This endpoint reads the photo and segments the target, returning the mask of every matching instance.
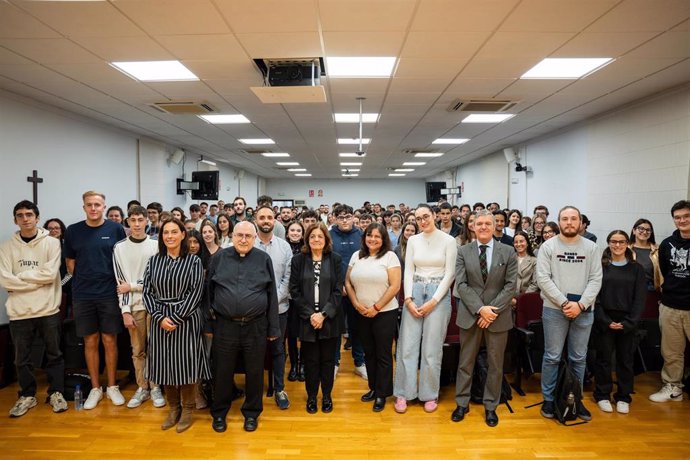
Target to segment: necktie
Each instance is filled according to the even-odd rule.
[[[489,247],[486,245],[480,245],[480,252],[479,256],[480,268],[482,276],[484,282],[487,282],[486,281],[488,274],[488,272],[486,250]]]

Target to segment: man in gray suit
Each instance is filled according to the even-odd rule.
[[[458,248],[454,294],[458,299],[457,325],[461,328],[460,339],[461,350],[456,382],[456,399],[457,407],[450,418],[455,422],[461,421],[469,410],[470,391],[475,363],[483,338],[486,344],[488,363],[488,372],[483,399],[487,426],[494,427],[499,423],[496,409],[500,399],[503,370],[503,362],[508,333],[513,326],[511,299],[515,296],[518,265],[514,249],[493,239],[495,224],[494,217],[490,212],[482,210],[478,212],[475,222],[475,231],[477,239],[471,243]]]

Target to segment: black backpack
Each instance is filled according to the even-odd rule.
[[[557,383],[554,395],[555,417],[561,423],[569,426],[582,424],[587,422],[567,423],[578,419],[578,409],[581,405],[583,397],[582,390],[579,380],[568,363],[564,360],[560,364]]]
[[[486,348],[482,347],[477,355],[473,373],[473,375],[470,392],[470,401],[479,404],[483,404],[483,395],[488,373],[488,360]],[[512,390],[505,377],[503,375],[500,399],[500,404],[506,404],[510,413],[514,412],[508,401],[512,399]]]

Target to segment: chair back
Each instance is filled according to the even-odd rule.
[[[516,327],[527,328],[531,322],[540,321],[542,317],[543,304],[543,300],[538,292],[520,294],[517,298],[515,323]]]

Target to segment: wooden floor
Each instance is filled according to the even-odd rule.
[[[168,408],[156,409],[148,402],[138,409],[114,406],[106,399],[94,410],[77,412],[72,409],[62,414],[53,414],[48,405],[40,404],[23,417],[14,420],[6,416],[16,397],[16,384],[0,390],[0,458],[24,459],[33,458],[64,459],[102,458],[133,459],[156,458],[311,459],[346,458],[350,460],[376,458],[440,459],[497,458],[513,460],[531,458],[669,458],[690,459],[690,401],[654,404],[646,397],[658,388],[659,375],[654,373],[638,376],[630,415],[606,414],[600,412],[588,394],[588,405],[595,419],[586,425],[566,427],[540,417],[538,408],[527,409],[523,407],[540,400],[538,379],[533,377],[527,382],[525,398],[514,394],[512,415],[503,405],[499,407],[500,424],[495,429],[485,426],[483,406],[473,405],[462,423],[451,423],[450,416],[454,406],[454,386],[443,386],[439,408],[435,413],[427,414],[419,403],[412,403],[405,415],[395,414],[391,398],[382,413],[372,413],[370,403],[363,403],[358,399],[367,389],[366,382],[355,375],[348,355],[334,384],[334,413],[309,415],[304,408],[306,398],[303,383],[286,382],[292,406],[287,411],[280,411],[273,400],[266,398],[264,411],[259,420],[259,429],[253,433],[244,433],[238,403],[231,408],[227,432],[219,435],[211,430],[211,418],[207,411],[196,411],[193,428],[181,435],[173,430],[162,432],[159,427]],[[122,390],[128,399],[136,388],[132,385]],[[45,392],[45,381],[42,376],[40,391]]]

